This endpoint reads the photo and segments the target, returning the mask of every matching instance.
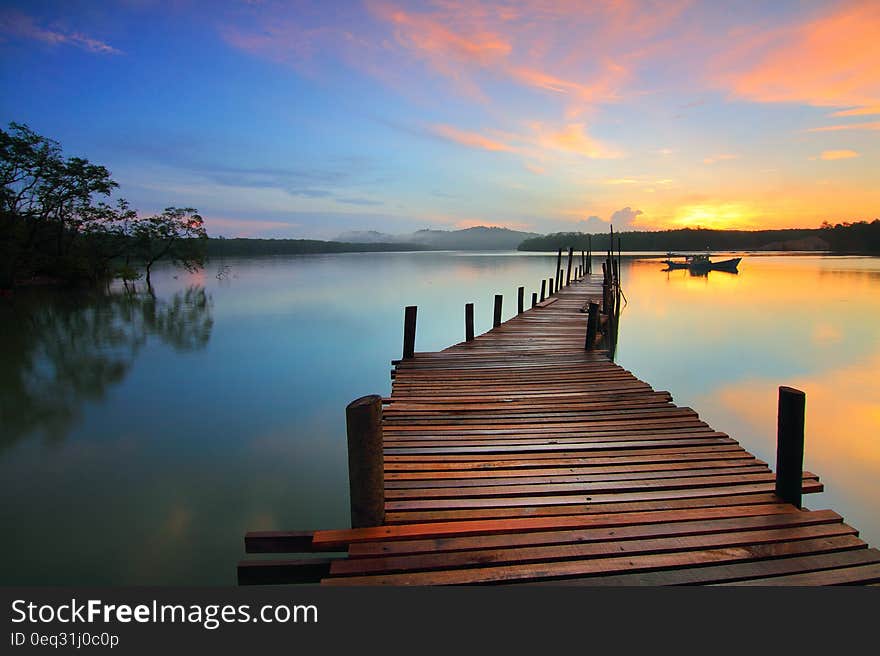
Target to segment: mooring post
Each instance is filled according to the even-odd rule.
[[[531,307],[533,308],[537,305],[538,299],[537,291],[532,293]]]
[[[561,246],[558,250],[556,268],[554,276],[554,281],[557,281],[557,288],[559,287],[558,282],[561,271],[561,264],[562,250]]]
[[[417,306],[407,306],[405,309],[404,330],[403,353],[403,359],[408,359],[414,357],[415,347],[416,326],[417,314]]]
[[[778,400],[776,477],[775,486],[776,496],[798,508],[802,508],[802,490],[805,413],[805,392],[790,387],[780,386]]]
[[[592,275],[592,254],[591,235],[588,235],[588,239],[587,262],[587,273]]]
[[[610,315],[610,289],[611,287],[608,272],[608,264],[607,261],[602,263],[603,278],[602,287],[603,296],[602,301],[602,312],[607,315]]]
[[[524,287],[520,286],[518,289],[518,314],[521,314],[524,310]]]
[[[597,303],[590,301],[588,309],[588,315],[586,336],[585,343],[585,350],[592,350],[595,345],[599,322],[599,307]]]
[[[548,283],[549,287],[548,288],[549,292],[548,296],[552,296],[554,293],[554,280],[552,279],[548,279]]]
[[[617,280],[618,288],[620,288],[621,279],[620,278],[620,267],[622,266],[621,261],[621,253],[622,255],[621,246],[621,240],[618,235],[618,276]]]
[[[352,528],[380,526],[384,524],[384,469],[382,415],[382,398],[378,395],[368,395],[360,398],[350,403],[346,408],[350,493],[351,522]]]
[[[546,298],[545,294],[546,290],[546,285],[547,281],[543,279],[542,278],[541,285],[540,296],[540,300],[543,302]]]
[[[566,276],[566,286],[570,285],[571,281],[572,262],[573,254],[573,247],[569,247],[568,256],[568,260]]]
[[[614,278],[615,282],[613,290],[614,291],[613,300],[615,302],[615,306],[619,307],[620,286],[619,281],[619,260],[615,260],[613,268],[614,272]]]
[[[502,303],[503,299],[503,295],[495,295],[494,304],[494,308],[493,327],[498,327],[501,323]]]
[[[474,337],[474,303],[467,303],[465,306],[465,338],[467,342],[473,341]]]

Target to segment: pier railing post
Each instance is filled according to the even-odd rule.
[[[598,331],[599,319],[599,307],[597,303],[590,301],[588,308],[588,315],[586,336],[585,343],[585,350],[591,350],[595,347],[596,337]]]
[[[587,273],[592,275],[592,250],[591,235],[588,235],[588,243],[587,258],[586,262],[587,266]]]
[[[417,312],[417,306],[408,306],[405,308],[404,329],[403,354],[403,359],[414,358]]]
[[[524,287],[520,286],[518,289],[518,314],[521,314],[524,310],[524,294],[525,292]]]
[[[541,284],[540,297],[540,301],[544,301],[545,300],[545,296],[547,280],[542,279]]]
[[[501,322],[503,295],[495,295],[494,302],[493,328],[500,326]]]
[[[567,268],[566,275],[566,283],[565,281],[566,286],[570,285],[571,281],[572,266],[573,254],[573,247],[569,247]]]
[[[549,294],[547,295],[552,296],[554,293],[554,280],[552,279],[548,279],[549,289]]]
[[[465,340],[469,342],[474,340],[474,303],[467,303],[465,306]]]
[[[557,289],[561,286],[559,283],[561,275],[562,267],[561,269],[562,248],[560,247],[557,254],[557,260],[555,273],[553,278],[556,285]]]
[[[538,299],[537,291],[532,293],[531,302],[531,307],[533,308],[537,305]]]
[[[776,477],[775,486],[776,496],[798,508],[802,508],[802,490],[805,413],[805,393],[799,390],[780,385],[778,400]]]
[[[384,525],[384,471],[382,413],[382,399],[377,394],[358,398],[346,407],[351,519],[352,528],[379,526]]]

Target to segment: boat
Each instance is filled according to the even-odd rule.
[[[699,274],[714,270],[723,271],[731,273],[737,273],[739,264],[742,258],[731,258],[723,261],[711,262],[709,253],[688,255],[681,255],[673,253],[667,253],[667,259],[663,262],[669,267],[665,270],[684,269],[689,269],[692,273]],[[684,261],[677,261],[670,258],[675,257],[685,257]]]

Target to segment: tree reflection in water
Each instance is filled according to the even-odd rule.
[[[210,340],[213,324],[211,299],[203,287],[195,286],[178,292],[167,301],[150,295],[127,292],[76,292],[53,290],[36,290],[19,293],[13,298],[0,301],[0,323],[3,327],[3,341],[0,353],[0,447],[6,447],[27,436],[44,436],[50,440],[62,440],[78,420],[85,402],[101,400],[113,386],[123,381],[140,351],[153,337],[181,352],[203,349]]]

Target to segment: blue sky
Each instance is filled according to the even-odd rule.
[[[821,221],[868,219],[878,215],[880,155],[880,5],[875,2],[595,2],[394,2],[132,1],[4,2],[0,8],[0,121],[20,121],[61,142],[66,153],[107,165],[120,184],[119,193],[145,214],[173,205],[198,207],[212,235],[330,238],[351,229],[406,230],[494,225],[537,231],[604,230],[613,216],[617,228],[817,226]]]

